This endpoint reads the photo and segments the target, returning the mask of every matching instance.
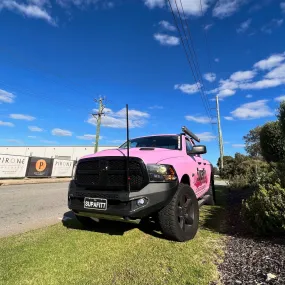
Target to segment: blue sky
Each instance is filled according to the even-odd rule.
[[[96,128],[90,113],[98,107],[93,100],[101,95],[106,97],[106,112],[101,130],[100,145],[119,145],[125,138],[124,106],[128,102],[130,110],[131,137],[160,133],[179,133],[183,124],[199,135],[208,148],[207,158],[215,164],[219,155],[216,125],[212,125],[203,104],[197,83],[193,77],[169,8],[164,0],[1,0],[0,7],[0,145],[92,145]],[[215,107],[214,97],[218,94],[221,99],[221,121],[226,155],[232,155],[236,152],[244,152],[242,137],[253,127],[275,119],[275,114],[280,100],[285,99],[285,2],[270,0],[255,1],[251,0],[202,0],[203,16],[200,7],[200,0],[181,0],[187,17],[203,80],[202,84],[211,108]],[[176,8],[175,1],[171,0],[172,6]],[[180,8],[180,0],[176,1]],[[205,32],[208,40],[206,45]]]

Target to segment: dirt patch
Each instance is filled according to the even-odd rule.
[[[240,215],[241,204],[242,200],[250,196],[253,190],[247,189],[249,190],[231,191],[228,196],[227,221],[227,232],[229,235],[227,242],[224,262],[219,267],[223,284],[255,284],[257,285],[268,284],[285,285],[285,238],[271,238],[266,239],[254,237],[245,227],[241,222]]]

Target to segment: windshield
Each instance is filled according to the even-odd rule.
[[[129,141],[129,147],[131,148],[150,147],[159,148],[172,149],[176,150],[180,148],[179,147],[178,141],[179,136],[152,136],[148,137],[145,137],[133,139]],[[126,142],[119,148],[123,148],[123,149],[127,148],[127,142]]]

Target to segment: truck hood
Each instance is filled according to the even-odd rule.
[[[157,148],[152,149],[134,148],[130,148],[129,153],[130,157],[136,157],[140,158],[145,162],[143,163],[148,164],[152,163],[155,164],[162,160],[168,159],[171,158],[182,157],[182,154],[180,150],[173,150]],[[112,150],[107,150],[101,151],[95,154],[87,155],[81,158],[82,159],[86,158],[111,156],[115,157],[117,156],[118,157],[127,156],[127,150],[125,149],[110,149]]]

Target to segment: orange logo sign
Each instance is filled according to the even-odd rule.
[[[35,167],[37,171],[41,172],[45,170],[47,165],[46,161],[42,159],[41,159],[37,161]]]

